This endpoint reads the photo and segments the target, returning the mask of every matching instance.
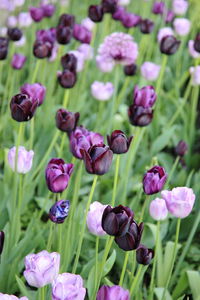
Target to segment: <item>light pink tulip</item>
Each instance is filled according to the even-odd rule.
[[[192,85],[194,86],[196,85],[200,85],[200,66],[195,66],[197,67],[190,67],[189,71],[190,71],[192,81]]]
[[[167,215],[168,215],[168,211],[166,205],[165,200],[160,198],[157,198],[152,201],[151,202],[149,208],[149,212],[152,218],[156,220],[162,220],[166,219]]]
[[[19,146],[18,150],[17,169],[16,171],[19,173],[25,174],[31,170],[34,153],[32,150],[28,151],[22,146]],[[15,163],[16,147],[14,147],[10,149],[8,153],[8,161],[9,165],[14,172],[15,170]]]
[[[145,62],[141,67],[141,73],[142,75],[146,80],[155,81],[158,77],[160,70],[160,66],[154,63],[150,62]]]
[[[110,82],[105,83],[96,81],[91,85],[91,93],[94,98],[98,100],[103,101],[109,100],[112,96],[114,91],[114,87],[112,83]]]
[[[200,53],[195,50],[194,47],[194,40],[190,40],[188,43],[188,48],[190,55],[194,58],[199,58],[200,57]]]
[[[188,6],[188,1],[184,0],[174,0],[172,4],[172,8],[174,13],[177,15],[183,15],[187,12]]]
[[[106,233],[103,229],[101,225],[102,217],[104,210],[107,206],[108,205],[103,205],[99,202],[95,201],[90,205],[90,209],[87,215],[87,226],[89,231],[95,235],[100,236],[105,235]]]
[[[176,18],[173,23],[174,28],[176,33],[181,36],[184,36],[188,34],[190,30],[191,24],[191,23],[188,19],[184,18]]]
[[[0,293],[0,300],[28,300],[28,298],[27,297],[23,297],[19,298],[14,295],[12,295],[4,294]]]

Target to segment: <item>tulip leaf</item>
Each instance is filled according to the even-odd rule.
[[[35,298],[33,294],[33,292],[28,291],[23,281],[16,275],[15,276],[16,280],[20,290],[23,296],[25,296],[30,300],[34,300]]]
[[[187,274],[190,287],[192,292],[193,298],[193,299],[198,300],[200,300],[200,295],[199,291],[200,293],[199,287],[200,289],[200,272],[196,271],[189,270],[188,272],[187,270]]]
[[[177,283],[172,295],[173,299],[176,299],[187,289],[188,285],[188,281],[187,277],[186,272],[182,272],[182,273]]]
[[[107,260],[104,266],[103,273],[103,277],[107,275],[109,273],[113,266],[115,262],[116,258],[116,250],[114,249],[111,255]]]
[[[162,299],[165,288],[161,287],[157,288],[156,289],[155,287],[154,292],[158,300],[161,300]],[[165,295],[165,296],[164,300],[172,300],[172,296],[170,294],[168,290],[166,290]]]
[[[164,131],[164,133],[162,134],[157,138],[155,140],[152,144],[152,153],[153,155],[160,152],[161,150],[167,146],[171,137],[173,136],[175,128],[177,127],[174,126],[169,129]]]
[[[94,291],[95,286],[94,282],[95,274],[95,267],[94,265],[90,271],[87,282],[87,288],[89,299],[91,298],[92,294]]]

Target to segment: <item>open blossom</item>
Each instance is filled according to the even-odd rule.
[[[103,60],[104,64],[109,64],[111,71],[115,64],[129,65],[133,63],[134,63],[137,58],[138,54],[138,44],[133,41],[133,37],[131,35],[120,32],[115,32],[105,38],[104,42],[101,44],[98,50],[98,54],[97,59],[98,63]]]
[[[110,82],[105,83],[96,81],[91,85],[91,93],[94,98],[98,100],[104,101],[109,100],[112,96],[114,91],[114,87],[112,83]]]
[[[106,234],[107,233],[103,230],[101,222],[102,220],[103,213],[105,209],[108,206],[104,205],[103,205],[99,202],[95,201],[90,205],[90,209],[87,215],[87,226],[90,232],[94,234],[94,235],[101,236]]]
[[[192,189],[191,188],[183,187],[177,187],[175,188],[174,188],[170,191],[166,190],[162,191],[161,194],[162,198],[166,201],[166,205],[170,213],[174,216],[178,218],[184,218],[188,216],[191,212],[193,208],[195,200],[195,195]]]
[[[0,293],[0,299],[3,300],[28,300],[28,298],[27,297],[23,297],[19,298],[17,296],[13,295],[4,294]]]
[[[184,15],[186,12],[188,8],[188,1],[184,0],[173,0],[172,6],[173,10],[173,12],[177,15]]]
[[[192,85],[200,85],[200,66],[195,66],[197,67],[190,67],[189,71],[190,71],[191,76],[192,80]]]
[[[108,286],[102,285],[97,294],[97,296],[96,300],[130,300],[130,296],[129,291],[124,289],[120,286],[114,285],[116,286]]]
[[[145,62],[141,67],[141,73],[144,78],[148,80],[153,81],[157,79],[160,71],[160,66],[154,63],[150,62]]]
[[[18,151],[17,167],[16,170],[19,173],[24,174],[30,171],[32,166],[32,162],[34,154],[33,150],[27,151],[23,146],[19,146]],[[8,153],[8,162],[12,170],[15,171],[15,161],[16,151],[16,147],[14,147],[10,149]]]
[[[194,40],[190,40],[188,43],[188,48],[190,55],[194,58],[200,58],[200,53],[195,50],[194,45]]]
[[[174,30],[173,32],[172,28],[168,27],[163,27],[165,28],[161,28],[158,33],[157,37],[159,44],[164,37],[174,35]]]
[[[176,18],[173,23],[174,28],[176,33],[181,36],[184,36],[188,34],[190,30],[191,24],[191,23],[188,19],[184,18]]]
[[[154,166],[146,172],[143,178],[143,189],[145,193],[145,194],[150,195],[157,193],[161,191],[167,179],[167,175],[164,168],[160,166]]]

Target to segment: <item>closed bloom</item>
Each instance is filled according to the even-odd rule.
[[[124,66],[124,74],[127,76],[134,76],[136,74],[137,70],[137,65],[136,64],[132,64],[130,65]]]
[[[148,248],[143,245],[140,245],[138,249],[136,251],[136,259],[139,264],[146,265],[150,264],[150,263],[154,256],[154,252],[153,250]]]
[[[178,40],[173,36],[168,35],[170,36],[166,36],[161,40],[160,47],[160,51],[164,54],[168,55],[172,55],[177,52],[178,49],[180,45],[180,41]]]
[[[155,14],[161,14],[161,16],[164,12],[165,7],[165,3],[161,1],[160,2],[156,1],[156,3],[155,1],[153,5],[152,12]]]
[[[45,42],[37,40],[36,40],[33,46],[33,52],[34,56],[40,59],[47,58],[45,57],[50,57],[52,52],[53,46],[53,44],[49,42]]]
[[[67,200],[59,200],[51,207],[49,213],[49,217],[51,221],[58,224],[63,223],[66,218],[67,217],[69,212],[70,202]]]
[[[95,25],[95,23],[88,17],[86,18],[81,21],[81,25],[82,25],[90,31],[92,31],[94,29]]]
[[[160,70],[160,66],[151,62],[145,62],[141,67],[141,73],[144,78],[151,81],[155,81],[158,77]]]
[[[189,69],[192,80],[192,84],[193,86],[198,85],[200,85],[200,66],[195,66],[197,67],[190,67],[190,69]]]
[[[100,5],[91,5],[90,7],[89,5],[88,14],[89,18],[94,22],[101,22],[103,18],[104,13],[103,10],[102,6]],[[84,26],[90,30],[92,30],[87,27],[88,26]],[[83,23],[82,25],[84,25]]]
[[[166,16],[165,19],[166,24],[167,23],[171,23],[173,20],[175,16],[174,12],[171,10],[167,10]]]
[[[167,179],[167,175],[164,168],[160,166],[154,166],[145,173],[143,180],[143,189],[145,193],[145,194],[150,195],[157,193],[161,191]]]
[[[66,14],[62,14],[59,19],[58,25],[61,25],[65,27],[69,27],[73,28],[73,27],[75,23],[75,17],[74,15]]]
[[[59,25],[58,27],[57,25],[56,32],[56,38],[58,43],[61,44],[68,44],[70,41],[72,37],[72,28],[70,27],[65,26],[61,25]]]
[[[123,24],[125,28],[129,28],[137,26],[141,21],[141,17],[132,13],[127,12],[123,12],[123,14],[121,10],[121,16],[119,15],[120,19],[121,17],[122,24]],[[117,11],[114,15],[116,16]]]
[[[197,34],[194,41],[194,50],[198,52],[199,54],[200,52],[200,33],[197,33]]]
[[[158,33],[157,37],[159,44],[161,41],[164,37],[174,35],[174,32],[171,27],[163,27],[165,28],[161,28]]]
[[[72,71],[70,72],[75,72],[77,68],[77,60],[76,56],[72,53],[69,53],[65,54],[65,55],[61,57],[61,63],[64,70],[66,69]]]
[[[31,7],[29,10],[31,17],[35,22],[40,22],[44,17],[44,12],[42,8],[43,7]]]
[[[148,19],[144,19],[142,20],[141,20],[139,24],[140,28],[140,31],[145,34],[148,34],[152,32],[154,28],[154,22]]]
[[[56,7],[52,4],[44,4],[40,7],[42,8],[44,17],[52,17],[55,11]]]
[[[105,235],[106,233],[103,229],[101,224],[102,218],[103,213],[106,207],[106,205],[103,205],[99,202],[95,201],[90,205],[90,209],[87,215],[87,226],[89,231],[93,234],[99,236]]]
[[[78,112],[76,113],[70,112],[64,109],[59,109],[56,114],[56,124],[57,128],[61,130],[62,131],[69,133],[73,131],[75,129],[79,119],[80,114]]]
[[[123,6],[117,6],[117,7],[116,11],[112,14],[112,17],[114,20],[123,21],[125,15],[127,16],[125,17],[129,17],[126,15],[128,14]]]
[[[139,89],[137,85],[136,85],[134,89],[133,97],[134,99],[134,105],[137,106],[141,106],[145,108],[149,108],[153,106],[156,100],[157,96],[156,94],[153,86],[146,86],[140,89]]]
[[[127,152],[129,148],[133,137],[127,138],[123,131],[119,130],[116,130],[112,132],[111,136],[107,136],[107,138],[108,144],[110,148],[113,152],[113,153],[118,154],[122,154]]]
[[[54,158],[50,160],[46,168],[46,172],[45,173],[47,185],[50,191],[52,191],[54,193],[60,193],[64,191],[67,188],[68,184],[71,174],[73,171],[73,164],[66,164],[63,159]]]
[[[56,252],[54,252],[50,253],[45,250],[42,251],[36,254],[30,254],[25,257],[25,270],[23,274],[26,280],[30,286],[34,286],[35,287],[40,288],[44,286],[53,282],[53,281],[58,275],[60,264],[60,254]]]
[[[16,28],[9,28],[7,33],[9,38],[10,38],[10,40],[14,41],[18,41],[20,40],[22,36],[22,32],[19,28],[15,27]]]
[[[87,172],[91,174],[102,175],[108,172],[112,163],[113,153],[108,146],[107,146],[102,143],[103,144],[96,144],[90,147],[88,150],[80,149],[85,165]]]
[[[15,53],[13,56],[11,64],[13,68],[18,70],[22,68],[26,61],[26,56],[25,56],[21,54]]]
[[[17,165],[16,172],[23,174],[24,174],[30,171],[32,166],[32,162],[34,154],[33,150],[27,151],[23,146],[19,146],[18,151]],[[14,147],[10,149],[8,153],[8,161],[9,165],[14,172],[15,170],[15,161],[16,151],[16,147]]]
[[[32,118],[35,112],[38,105],[38,99],[37,101],[33,101],[28,95],[24,94],[18,94],[14,96],[13,96],[10,103],[11,114],[13,119],[19,122],[23,122],[28,121]]]
[[[128,116],[131,124],[135,126],[143,127],[148,125],[152,122],[153,116],[153,111],[151,107],[145,108],[143,106],[139,106],[132,104],[134,105],[129,106],[128,111]]]
[[[38,101],[38,105],[40,106],[43,102],[46,94],[46,88],[42,85],[40,83],[36,83],[32,84],[25,83],[20,89],[22,93],[27,95],[34,101]]]
[[[112,13],[110,14],[114,13],[117,8],[118,0],[102,0],[101,3],[103,10],[104,13]]]
[[[108,286],[102,285],[97,294],[97,299],[95,300],[130,300],[130,296],[129,291],[124,289],[120,286],[114,285],[116,286]]]
[[[110,82],[106,82],[106,83],[95,81],[91,86],[91,93],[94,98],[98,100],[103,101],[109,100],[112,96],[114,91],[114,87],[112,83]]]
[[[2,254],[4,245],[5,235],[3,231],[0,231],[0,256]]]
[[[173,0],[172,6],[173,10],[173,12],[177,15],[183,15],[187,12],[188,6],[188,2],[185,0]]]
[[[193,208],[195,200],[195,195],[192,189],[191,188],[183,187],[177,187],[175,188],[174,188],[170,191],[166,190],[162,191],[161,194],[163,198],[166,202],[167,207],[170,213],[174,216],[178,218],[184,218],[188,216],[191,212]]]
[[[3,300],[28,300],[28,298],[27,297],[23,297],[19,298],[14,295],[12,295],[4,294],[0,293],[0,299]]]
[[[29,12],[21,12],[20,14],[19,12],[18,18],[18,22],[20,27],[29,27],[32,23],[32,19]]]
[[[77,78],[76,73],[74,72],[69,71],[71,70],[65,70],[62,72],[58,72],[57,75],[59,84],[64,88],[71,88],[75,85]]]
[[[194,58],[200,58],[200,53],[199,52],[195,50],[194,46],[194,42],[195,41],[191,40],[188,42],[188,46],[189,54]]]
[[[151,216],[154,220],[163,220],[167,218],[168,212],[166,205],[165,200],[161,198],[157,198],[152,201],[151,202],[149,208],[149,212]]]
[[[72,54],[76,57],[77,61],[76,70],[77,72],[81,72],[83,70],[85,61],[85,57],[83,53],[82,52],[77,50],[72,50],[74,51],[70,51],[70,54]]]
[[[184,36],[188,34],[190,30],[191,24],[191,23],[188,19],[184,18],[176,18],[173,23],[174,28],[177,34],[181,36]]]
[[[53,281],[52,288],[52,300],[85,300],[86,290],[83,286],[83,281],[82,276],[69,273],[63,273],[58,275],[56,279]]]
[[[184,156],[186,153],[188,149],[188,146],[185,141],[182,140],[180,141],[179,142],[175,148],[175,150],[176,154],[180,156]]]
[[[90,31],[85,27],[79,24],[75,24],[73,30],[73,36],[74,38],[82,43],[87,43],[88,45],[91,41],[92,35],[91,31]]]

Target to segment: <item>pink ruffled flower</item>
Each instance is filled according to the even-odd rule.
[[[0,299],[3,300],[28,300],[28,298],[27,297],[23,297],[19,298],[14,295],[12,295],[4,294],[0,293]]]
[[[157,79],[160,71],[160,66],[151,62],[145,62],[141,67],[141,73],[143,77],[147,80],[154,81]]]
[[[24,174],[30,171],[32,166],[32,162],[34,154],[33,150],[27,151],[23,146],[19,146],[18,151],[17,168],[16,167],[18,173]],[[9,150],[8,155],[8,161],[9,165],[14,172],[15,170],[15,161],[16,151],[16,147],[13,147]]]
[[[171,27],[163,27],[165,28],[161,28],[158,33],[157,37],[159,44],[163,38],[167,36],[172,35],[174,36],[174,32]]]
[[[200,58],[200,53],[195,50],[194,47],[194,40],[190,40],[188,43],[188,48],[190,55],[194,58]]]
[[[183,15],[187,12],[188,6],[188,2],[185,0],[174,0],[172,4],[173,12],[177,15]]]
[[[112,83],[110,82],[105,83],[96,81],[91,85],[91,93],[94,98],[98,100],[103,101],[109,100],[112,96],[114,91],[114,87]]]
[[[188,19],[184,18],[176,18],[173,23],[174,28],[177,34],[181,36],[184,36],[188,34],[190,30],[191,24],[191,23]]]
[[[17,17],[15,16],[9,16],[7,20],[7,26],[10,27],[16,27],[18,23]]]
[[[178,188],[173,188],[172,191],[165,190],[161,192],[161,194],[162,198],[166,201],[166,205],[170,213],[174,216],[178,218],[184,218],[188,216],[191,212],[193,208],[195,200],[195,195],[192,189],[191,188],[183,187],[176,187]]]
[[[152,218],[156,220],[162,220],[166,219],[167,215],[168,215],[168,211],[165,200],[160,198],[156,198],[155,200],[151,201],[149,209],[149,212]]]
[[[107,205],[103,205],[99,202],[95,201],[90,205],[90,209],[87,215],[87,226],[89,231],[93,234],[99,236],[105,235],[106,233],[103,229],[101,223],[102,223],[102,219],[103,213]]]
[[[91,60],[93,58],[94,54],[94,49],[88,44],[81,44],[78,48],[77,50],[83,54],[84,55],[84,59],[87,60]]]
[[[191,76],[192,80],[192,84],[193,86],[198,85],[200,85],[200,66],[195,66],[197,67],[190,67],[189,71],[190,71]]]

